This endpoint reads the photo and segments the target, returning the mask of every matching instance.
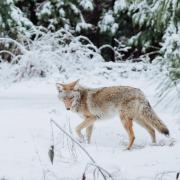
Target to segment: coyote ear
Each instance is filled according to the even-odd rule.
[[[56,83],[56,88],[61,91],[63,88],[63,84],[59,83]]]
[[[79,88],[79,83],[80,79],[79,79],[75,81],[74,90],[78,90]]]

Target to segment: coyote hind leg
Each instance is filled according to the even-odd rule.
[[[148,127],[146,128],[150,135],[152,140],[152,143],[156,143],[156,139],[155,130],[150,126],[146,124],[147,125],[144,125]]]
[[[129,138],[129,143],[127,149],[130,150],[134,142],[135,138],[134,134],[133,127],[132,119],[127,116],[124,112],[121,112],[120,115],[121,120],[124,127],[128,134]]]
[[[90,126],[86,128],[86,132],[88,144],[90,144],[92,134],[93,126],[94,125],[90,125]]]
[[[139,121],[136,122],[147,130],[151,137],[152,143],[156,143],[156,137],[154,128],[149,125],[149,124],[144,122],[144,121],[139,122]]]

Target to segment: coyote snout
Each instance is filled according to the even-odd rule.
[[[80,92],[79,92],[75,82],[69,84],[68,85],[62,84],[56,84],[59,94],[58,96],[60,100],[64,102],[65,107],[67,110],[71,110],[76,104],[79,98],[80,94]]]
[[[67,110],[71,110],[79,114],[84,117],[84,121],[76,127],[76,131],[79,137],[82,138],[81,130],[86,128],[86,132],[88,141],[89,144],[90,142],[94,122],[100,119],[104,119],[116,114],[118,112],[122,123],[129,137],[129,144],[127,148],[128,150],[132,147],[135,138],[133,128],[133,122],[135,121],[147,130],[151,137],[153,143],[156,143],[155,129],[164,134],[169,136],[169,131],[165,124],[161,120],[156,114],[149,103],[144,94],[140,89],[135,88],[127,86],[115,86],[92,89],[94,88],[86,88],[79,85],[79,80],[66,84],[61,84],[57,83],[57,88],[59,92],[59,99],[63,101]]]
[[[72,98],[66,97],[65,98],[64,96],[63,101],[67,110],[70,110],[72,105],[73,100],[73,96]]]

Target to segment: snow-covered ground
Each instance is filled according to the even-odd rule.
[[[75,137],[74,128],[81,120],[77,115],[65,110],[63,104],[58,101],[55,83],[61,79],[51,79],[40,80],[36,79],[12,84],[7,87],[7,85],[0,88],[0,179],[15,180],[54,180],[58,179],[63,180],[80,180],[86,166],[90,161],[81,149],[75,145],[65,136],[54,127],[55,153],[54,164],[52,165],[48,156],[48,151],[51,144],[51,129],[49,121],[52,118],[68,132],[72,133]],[[99,165],[113,175],[114,179],[120,180],[129,179],[127,180],[141,179],[145,180],[150,179],[175,179],[176,172],[180,171],[180,117],[178,111],[172,110],[173,104],[175,101],[169,102],[169,106],[163,101],[154,107],[157,113],[169,128],[171,134],[169,138],[157,133],[157,145],[152,145],[150,137],[144,129],[134,124],[136,140],[133,148],[129,151],[125,150],[128,143],[128,137],[118,117],[101,122],[96,123],[93,134],[91,144],[82,144]],[[156,81],[149,83],[149,79],[144,75],[137,71],[131,72],[138,75],[136,78],[133,74],[131,77],[118,73],[118,67],[123,69],[116,63],[116,71],[112,71],[110,74],[93,71],[86,74],[81,74],[81,83],[86,86],[95,87],[114,85],[131,85],[142,89],[153,106],[158,102],[156,95]],[[92,179],[93,170],[91,167],[86,174],[90,176],[87,180]],[[71,74],[71,80],[78,76]],[[107,71],[111,71],[110,67]]]

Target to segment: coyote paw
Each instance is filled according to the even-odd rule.
[[[152,142],[151,141],[150,146],[157,146],[157,143],[156,142]]]
[[[132,149],[129,149],[126,147],[127,148],[123,148],[122,151],[130,151]]]
[[[79,137],[76,137],[76,140],[80,143],[85,143],[85,139],[83,135]]]

